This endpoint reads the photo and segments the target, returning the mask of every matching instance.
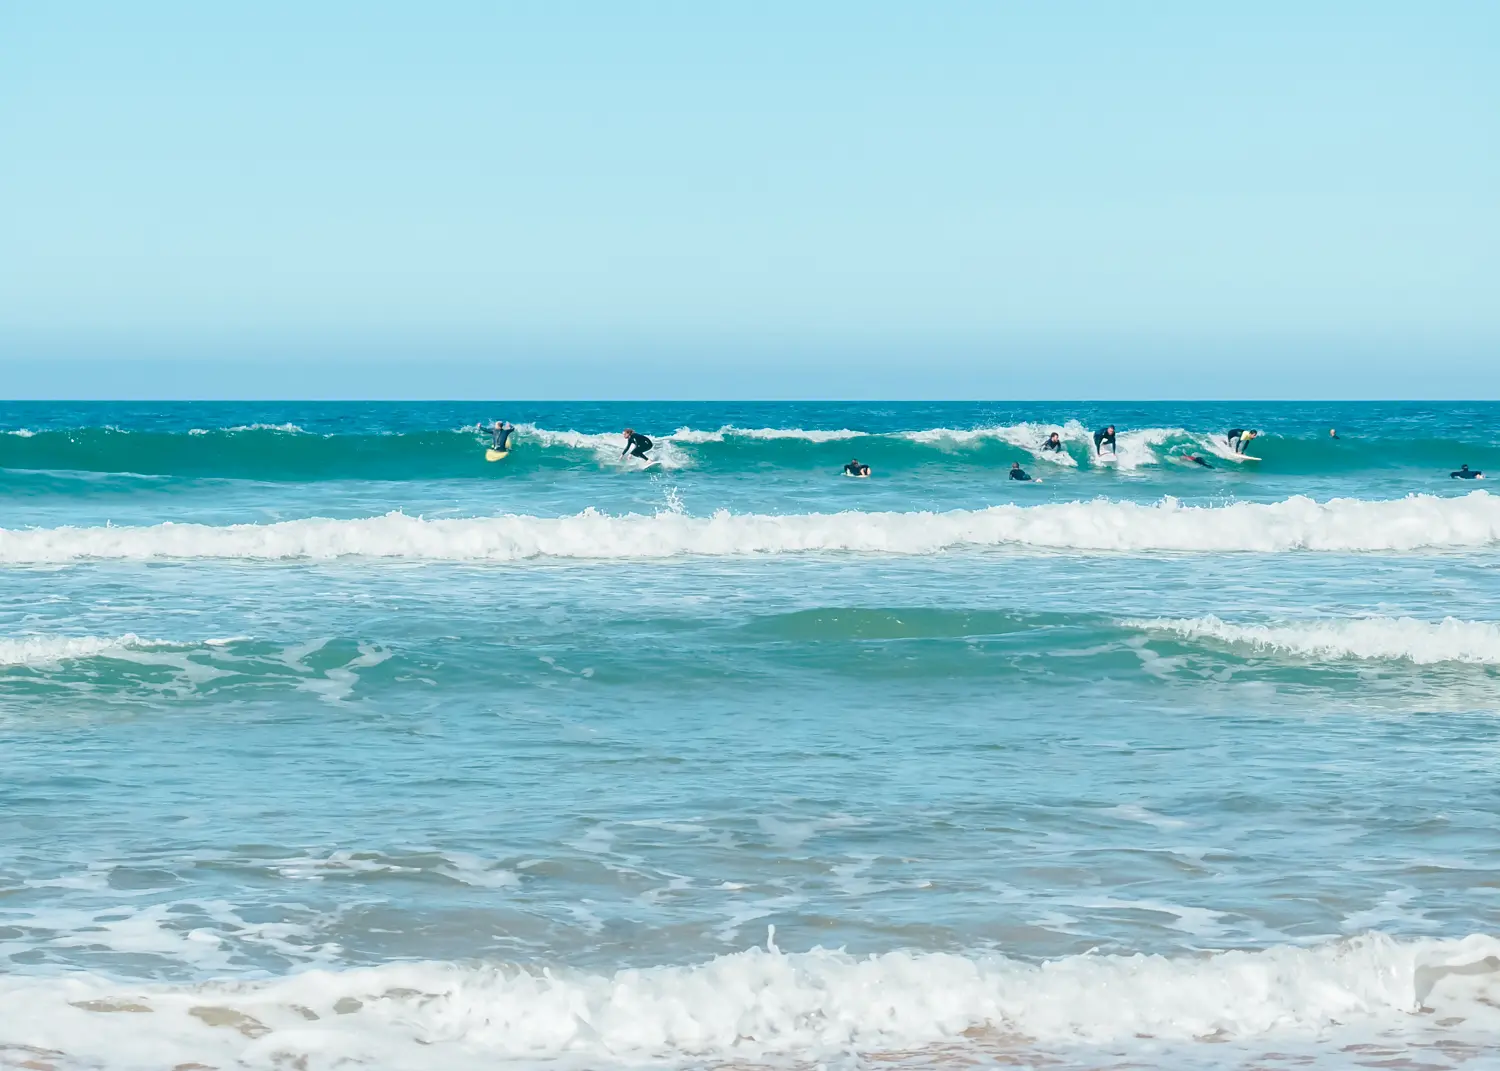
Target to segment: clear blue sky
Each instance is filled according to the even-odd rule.
[[[0,357],[16,392],[80,393],[76,359],[124,362],[136,394],[335,393],[348,376],[349,393],[571,396],[1447,396],[1500,391],[1500,3],[671,3],[344,3],[50,2],[0,5]]]

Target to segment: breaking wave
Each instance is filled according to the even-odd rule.
[[[167,523],[141,527],[97,527],[0,530],[0,562],[19,564],[99,560],[238,559],[251,560],[367,558],[507,562],[534,559],[635,559],[829,552],[923,555],[958,549],[995,547],[1086,552],[1171,552],[1402,551],[1480,548],[1500,543],[1500,498],[1478,491],[1452,499],[1419,494],[1396,500],[1333,499],[1323,503],[1300,495],[1280,502],[1188,507],[1169,497],[1152,506],[1103,500],[942,512],[763,515],[720,512],[706,518],[674,513],[616,516],[591,510],[561,519],[516,515],[489,518],[428,520],[399,513],[353,520],[314,519],[224,526]]]
[[[383,480],[487,478],[530,471],[622,467],[620,432],[552,429],[522,422],[517,428],[512,455],[501,469],[484,463],[483,448],[489,437],[479,425],[443,429],[317,433],[291,423],[256,423],[175,431],[90,427],[70,429],[15,429],[0,435],[0,469],[266,480],[378,479]],[[934,464],[992,469],[1020,459],[1070,468],[1142,472],[1181,461],[1188,454],[1206,455],[1239,469],[1222,432],[1173,427],[1120,428],[1117,453],[1096,457],[1090,428],[1073,420],[1058,424],[1040,422],[899,430],[823,429],[722,426],[712,429],[647,430],[657,445],[653,455],[665,469],[772,467],[793,470],[835,469],[855,450],[884,473]],[[1459,460],[1481,467],[1500,463],[1492,444],[1413,439],[1358,443],[1268,435],[1257,442],[1263,471],[1284,474],[1324,474],[1414,465],[1444,475]],[[1051,433],[1058,433],[1064,449],[1053,453],[1042,447]]]
[[[1039,1047],[1139,1046],[1142,1041],[1196,1049],[1204,1041],[1302,1046],[1380,1038],[1433,1044],[1460,1022],[1471,1032],[1494,1031],[1500,990],[1500,940],[1478,935],[1461,940],[1397,940],[1373,934],[1312,948],[1283,947],[1191,957],[1080,955],[1034,965],[1000,956],[897,952],[863,958],[821,949],[799,954],[751,950],[700,963],[594,974],[555,969],[414,962],[343,971],[313,970],[283,978],[184,985],[121,983],[90,974],[0,979],[7,1014],[0,1029],[0,1048],[78,1065],[124,1068],[186,1066],[348,1066],[493,1068],[496,1061],[539,1060],[614,1066],[699,1059],[759,1063],[789,1056],[805,1062],[847,1055],[947,1051],[952,1055],[1023,1055]]]
[[[1447,618],[1437,622],[1409,618],[1363,618],[1285,623],[1274,625],[1243,625],[1228,623],[1213,615],[1199,618],[1126,621],[1125,626],[1172,633],[1190,640],[1204,639],[1309,657],[1404,660],[1423,665],[1451,662],[1491,665],[1500,664],[1500,625]]]
[[[0,666],[13,667],[18,666],[33,667],[50,666],[65,661],[93,658],[122,651],[178,646],[168,641],[143,639],[132,632],[119,637],[76,637],[26,636],[0,639]]]

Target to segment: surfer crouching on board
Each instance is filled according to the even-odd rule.
[[[1093,436],[1097,455],[1102,455],[1102,446],[1107,443],[1111,447],[1111,451],[1117,456],[1116,433],[1115,426],[1111,424],[1105,428],[1095,432]]]
[[[626,443],[621,455],[622,459],[628,454],[646,461],[652,460],[646,455],[653,447],[653,443],[650,438],[642,434],[636,433],[633,429],[627,428],[623,433]]]
[[[516,429],[511,425],[502,420],[497,420],[494,424],[492,430],[492,449],[498,452],[508,452],[508,440]]]
[[[1236,428],[1229,430],[1226,437],[1228,445],[1239,454],[1245,454],[1249,442],[1258,436],[1259,432],[1254,430],[1249,430]]]
[[[857,458],[852,460],[844,466],[843,473],[848,476],[867,477],[870,475],[870,466],[860,463]]]

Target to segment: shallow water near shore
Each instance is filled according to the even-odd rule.
[[[0,1020],[0,1067],[876,1066],[884,1063],[1072,1067],[1485,1066],[1500,1035],[1500,862],[1494,773],[1500,750],[1500,499],[1448,471],[1500,463],[1489,436],[1500,407],[1089,405],[7,405],[0,414]],[[511,458],[487,465],[479,424],[504,415],[520,427]],[[617,456],[626,423],[654,437],[661,466],[638,472]],[[1222,435],[1229,425],[1260,427],[1254,462],[1234,461]],[[1093,457],[1092,429],[1117,424],[1120,460]],[[875,469],[868,482],[838,477],[852,455]],[[1052,429],[1066,438],[1061,457],[1040,450]],[[1013,460],[1043,483],[1007,480]]]

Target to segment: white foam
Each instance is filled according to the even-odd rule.
[[[307,434],[303,428],[298,425],[291,423],[272,424],[264,423],[251,423],[253,424],[234,426],[223,430],[232,433],[251,431],[273,431],[292,434]]]
[[[822,443],[868,437],[869,433],[847,429],[826,430],[791,428],[741,428],[731,425],[725,425],[714,431],[700,430],[682,426],[666,438],[672,441],[689,444],[720,442],[733,438],[741,438],[772,441],[789,440]]]
[[[1500,1026],[1500,942],[1491,937],[1401,941],[1370,935],[1314,948],[1284,948],[1186,957],[1082,955],[1036,965],[998,956],[898,952],[863,958],[821,950],[799,954],[752,950],[689,966],[666,966],[604,974],[433,963],[402,963],[338,972],[317,969],[278,979],[177,985],[117,983],[92,974],[0,977],[0,1045],[29,1046],[76,1063],[131,1070],[197,1064],[253,1067],[370,1065],[395,1068],[490,1068],[505,1060],[562,1060],[570,1066],[637,1066],[644,1061],[758,1061],[788,1055],[806,1063],[853,1053],[1019,1053],[1108,1045],[1107,1053],[1160,1053],[1162,1044],[1184,1046],[1204,1059],[1225,1049],[1202,1040],[1316,1053],[1364,1040],[1435,1044],[1456,1026],[1482,1038]]]
[[[1452,662],[1492,665],[1500,664],[1500,625],[1449,618],[1434,622],[1405,617],[1397,618],[1374,617],[1294,622],[1271,625],[1243,625],[1228,623],[1212,615],[1198,618],[1126,621],[1126,626],[1168,632],[1190,639],[1206,639],[1311,657],[1403,660],[1425,665]]]
[[[1500,497],[1477,491],[1455,498],[1415,495],[1387,502],[1340,498],[1321,503],[1301,495],[1279,502],[1195,507],[1167,498],[1154,506],[1102,500],[1024,506],[1007,504],[974,511],[768,515],[719,513],[701,518],[665,511],[653,516],[611,516],[592,510],[561,519],[526,516],[426,520],[399,513],[354,520],[315,519],[225,526],[167,523],[146,527],[106,527],[0,530],[0,562],[16,564],[109,560],[231,559],[254,560],[366,558],[503,562],[533,559],[648,559],[678,556],[848,552],[924,555],[962,548],[1007,547],[1099,552],[1173,552],[1402,551],[1490,547],[1500,541]]]
[[[544,448],[558,446],[592,453],[600,464],[624,468],[635,467],[638,461],[621,457],[624,444],[623,434],[617,432],[603,433],[587,433],[570,430],[558,431],[541,428],[528,423],[516,424],[516,441],[533,440],[541,444]],[[689,467],[693,460],[673,443],[670,436],[653,437],[651,457],[666,469],[679,469]]]
[[[55,665],[64,661],[86,659],[120,652],[181,645],[162,640],[147,640],[131,633],[116,637],[97,637],[27,636],[0,638],[0,666],[41,667]]]

